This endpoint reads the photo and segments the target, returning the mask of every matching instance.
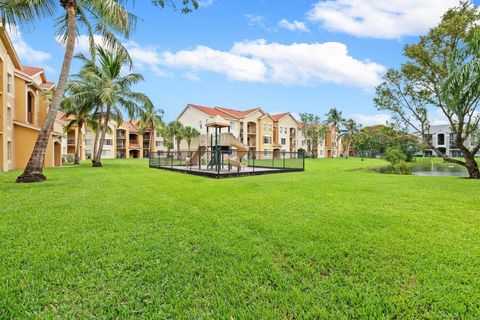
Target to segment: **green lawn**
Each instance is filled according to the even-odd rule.
[[[306,172],[217,180],[148,168],[144,160],[122,160],[104,161],[105,168],[93,169],[86,163],[80,166],[46,170],[49,181],[43,184],[21,185],[12,183],[19,171],[0,175],[0,318],[140,318],[235,319],[382,318],[415,319],[476,318],[480,313],[480,182],[451,177],[424,177],[383,175],[356,169],[384,164],[378,160],[306,160]]]

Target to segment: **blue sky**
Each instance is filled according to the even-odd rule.
[[[165,109],[165,120],[173,120],[187,103],[245,109],[259,106],[269,112],[310,112],[323,116],[331,106],[341,109],[346,117],[351,117],[364,124],[383,123],[389,116],[378,113],[373,104],[374,88],[387,68],[399,66],[402,62],[402,49],[405,44],[415,42],[418,36],[437,23],[443,11],[456,4],[458,0],[294,0],[203,0],[200,9],[186,16],[169,8],[156,9],[146,0],[142,0],[130,9],[141,18],[134,34],[125,43],[135,61],[135,70],[144,74],[146,81],[136,88],[148,94],[157,107]],[[52,20],[38,22],[34,29],[24,30],[12,36],[23,64],[45,67],[49,79],[56,81],[63,57],[63,48],[54,40]],[[84,51],[86,47],[84,39],[80,39],[77,51]],[[74,63],[73,73],[79,66]]]

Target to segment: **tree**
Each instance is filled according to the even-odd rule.
[[[136,23],[136,17],[127,11],[123,5],[125,1],[118,0],[6,0],[0,2],[0,14],[4,23],[23,26],[31,25],[43,18],[55,16],[58,10],[62,10],[57,20],[59,38],[65,45],[65,53],[59,78],[53,99],[27,165],[22,175],[17,178],[17,182],[41,182],[47,180],[43,173],[43,166],[48,143],[60,105],[63,99],[78,34],[78,25],[87,31],[92,53],[94,46],[94,33],[101,34],[104,44],[113,50],[125,50],[116,37],[117,34],[128,38]],[[183,7],[182,12],[187,13],[194,9],[198,8],[198,2],[194,0],[181,0]],[[173,0],[152,0],[152,4],[163,7],[167,4],[175,5]]]
[[[163,126],[160,130],[161,135],[163,139],[164,145],[167,149],[167,157],[170,157],[170,152],[174,147],[174,138],[168,125],[167,126]]]
[[[181,142],[183,139],[182,132],[183,134],[183,126],[179,121],[175,120],[175,121],[170,122],[167,126],[168,135],[176,142],[177,146],[178,157],[180,157],[180,148]]]
[[[320,140],[325,138],[326,132],[326,126],[323,125],[319,116],[309,113],[301,113],[300,117],[303,124],[303,129],[304,135],[306,139],[308,151],[312,157],[316,158],[318,155],[318,145]]]
[[[358,134],[360,130],[361,126],[357,124],[354,120],[350,119],[343,122],[343,127],[344,125],[345,131],[341,135],[342,138],[346,140],[347,144],[347,153],[346,157],[348,158],[350,154],[352,143],[354,143],[355,139]]]
[[[80,164],[80,150],[82,134],[82,130],[88,125],[86,124],[92,125],[93,119],[92,112],[95,108],[94,103],[90,100],[76,101],[72,98],[67,98],[61,103],[61,109],[66,113],[66,117],[69,119],[65,128],[65,132],[69,132],[72,128],[76,127],[78,131],[76,144],[75,155],[75,160],[74,164]]]
[[[190,148],[192,139],[200,136],[200,132],[198,131],[194,128],[187,126],[183,128],[182,136],[187,142],[188,146],[188,150],[191,151],[191,149]]]
[[[97,46],[95,59],[89,59],[82,55],[77,55],[78,59],[85,62],[78,75],[74,75],[70,85],[75,92],[72,96],[76,99],[81,100],[96,99],[100,105],[100,134],[96,136],[98,140],[92,163],[93,167],[101,167],[101,157],[106,133],[112,114],[117,115],[117,122],[122,120],[121,115],[125,110],[131,118],[140,113],[141,106],[153,105],[148,97],[142,93],[132,91],[131,87],[138,82],[143,81],[143,75],[136,73],[123,74],[128,65],[128,60],[127,55],[123,52],[115,52],[107,50],[100,46]]]
[[[479,130],[479,122],[478,109],[480,97],[480,10],[470,2],[464,2],[459,6],[446,12],[438,25],[430,30],[428,34],[421,37],[419,43],[405,46],[404,55],[408,60],[402,65],[400,70],[389,70],[384,77],[384,82],[376,88],[377,96],[374,101],[378,109],[391,111],[396,119],[404,123],[418,133],[424,143],[430,147],[435,153],[446,161],[464,166],[468,170],[470,178],[480,179],[480,173],[478,165],[474,158],[476,153],[480,150],[480,141],[476,141],[469,147],[468,139],[477,134]],[[464,161],[452,158],[434,146],[428,136],[431,123],[431,112],[440,111],[448,121],[452,130],[456,137],[455,142],[463,154]]]
[[[142,135],[148,130],[150,130],[149,153],[153,154],[155,150],[154,141],[154,136],[155,132],[161,129],[164,125],[162,118],[165,112],[161,109],[157,109],[151,104],[147,104],[140,112],[141,116],[139,121],[138,126]]]
[[[334,126],[337,136],[339,136],[340,132],[340,126],[345,120],[343,117],[342,112],[340,111],[335,108],[331,108],[326,115],[327,119],[326,118],[325,124],[331,124]],[[336,154],[338,157],[338,144],[336,141]]]

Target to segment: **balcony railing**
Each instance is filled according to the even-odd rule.
[[[73,139],[68,139],[68,143],[67,141],[68,145],[75,145],[75,140]]]

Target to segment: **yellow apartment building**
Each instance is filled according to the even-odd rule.
[[[28,161],[48,109],[48,99],[55,84],[48,81],[42,68],[22,66],[4,26],[0,20],[0,172],[5,172],[12,169],[24,168]],[[57,119],[48,144],[44,166],[49,167],[57,167],[62,165],[62,157],[66,150],[66,136],[63,132],[64,121]]]

